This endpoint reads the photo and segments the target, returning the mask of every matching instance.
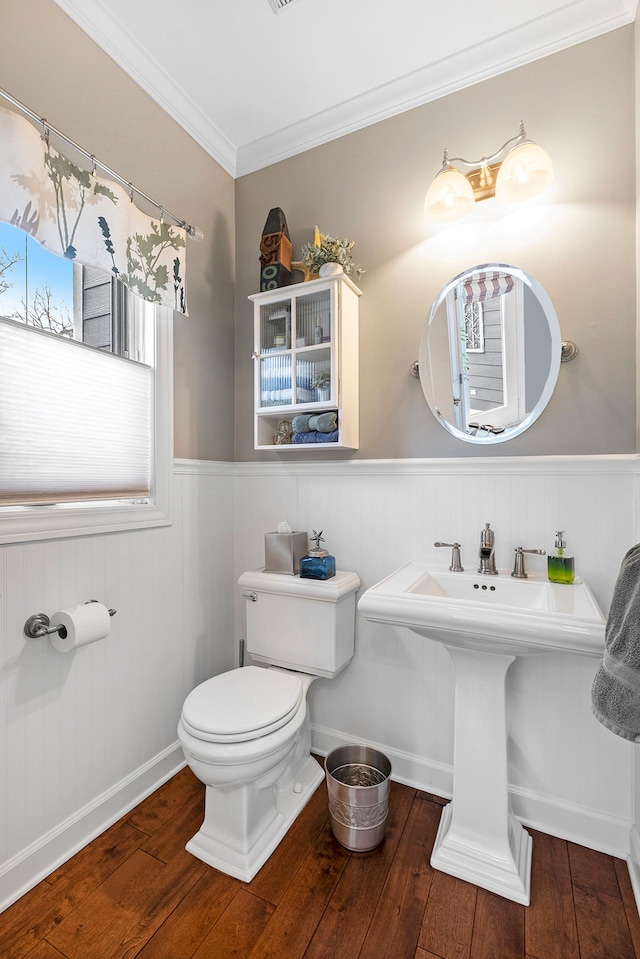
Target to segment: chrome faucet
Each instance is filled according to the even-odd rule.
[[[515,555],[514,568],[511,574],[513,578],[527,578],[528,574],[525,568],[524,557],[523,553],[528,553],[540,555],[546,555],[546,551],[543,549],[527,549],[520,547],[515,547]]]
[[[435,547],[451,547],[452,549],[451,565],[449,567],[449,571],[456,572],[463,572],[464,569],[461,563],[460,550],[461,545],[457,542],[451,543],[445,543],[437,541],[434,544]]]
[[[494,531],[490,529],[490,524],[486,522],[484,530],[481,533],[481,541],[479,553],[480,561],[480,565],[478,569],[478,573],[496,575],[498,571],[495,566],[495,557],[494,553],[495,547]]]

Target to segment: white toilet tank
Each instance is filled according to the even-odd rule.
[[[243,573],[237,581],[245,598],[246,618],[246,648],[253,661],[275,665],[313,675],[333,677],[345,667],[353,657],[355,645],[355,594],[360,584],[359,577],[353,572],[337,571],[335,576],[325,581],[306,579],[295,576],[254,570]]]

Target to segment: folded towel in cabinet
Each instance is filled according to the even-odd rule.
[[[310,414],[297,414],[292,421],[292,425],[294,432],[299,433],[309,432],[310,428],[309,424]]]
[[[592,711],[596,718],[606,727],[617,735],[633,742],[640,742],[640,543],[628,550],[622,562],[615,587],[605,632],[605,649],[602,663],[599,667],[592,686]]]
[[[295,417],[292,422],[294,432],[301,433],[312,431],[317,431],[325,433],[334,432],[337,428],[337,413],[334,411],[328,411],[316,414],[300,414]]]
[[[327,443],[338,442],[339,431],[337,430],[327,433],[313,430],[304,432],[294,432],[292,436],[292,443],[301,445],[308,444]]]
[[[295,402],[309,402],[315,400],[315,395],[314,391],[304,390],[297,388],[294,394],[291,388],[285,389],[266,389],[263,387],[261,391],[261,401],[262,405],[279,403],[283,405]]]

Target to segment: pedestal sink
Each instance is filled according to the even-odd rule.
[[[453,801],[444,808],[431,859],[431,866],[527,906],[530,899],[531,838],[512,812],[508,788],[505,676],[514,658],[554,651],[599,657],[603,656],[605,619],[588,586],[581,580],[571,585],[555,584],[535,575],[518,581],[505,572],[493,577],[466,572],[452,572],[412,561],[363,593],[358,607],[367,620],[408,628],[419,635],[443,644],[454,662],[455,677]]]

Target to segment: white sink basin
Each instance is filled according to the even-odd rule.
[[[552,583],[542,576],[530,573],[526,580],[513,579],[508,571],[494,576],[469,572],[454,572],[411,561],[365,592],[359,603],[359,609],[368,620],[404,626],[419,634],[444,644],[518,656],[536,654],[547,651],[572,652],[596,656],[603,655],[605,619],[588,586],[582,580],[570,585]]]
[[[605,619],[586,583],[554,584],[534,573],[526,579],[513,579],[508,571],[495,575],[450,571],[411,561],[365,592],[357,605],[366,619],[394,626],[405,626],[413,632],[444,644],[453,662],[455,677],[453,776],[453,800],[444,808],[431,859],[431,866],[527,906],[530,899],[531,837],[512,813],[509,790],[505,681],[508,670],[516,657],[552,651],[602,657],[604,645]]]

